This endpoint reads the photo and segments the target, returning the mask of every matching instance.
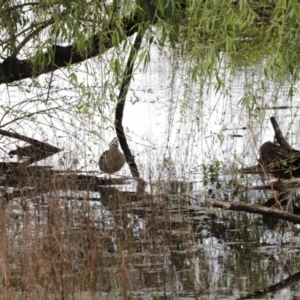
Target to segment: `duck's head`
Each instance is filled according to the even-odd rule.
[[[118,147],[119,143],[119,141],[118,137],[114,137],[112,141],[110,142],[109,146],[111,147],[115,146],[113,147]]]

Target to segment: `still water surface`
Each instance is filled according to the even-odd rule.
[[[151,61],[146,73],[136,69],[124,115],[124,122],[130,143],[143,177],[152,184],[147,190],[155,192],[154,203],[144,200],[126,203],[121,208],[111,209],[97,201],[90,201],[87,215],[90,222],[94,223],[105,243],[95,239],[91,245],[101,245],[104,262],[98,266],[95,262],[95,275],[87,274],[91,282],[94,275],[99,277],[90,287],[88,283],[76,286],[76,273],[70,273],[65,276],[74,278],[74,285],[81,292],[73,294],[74,299],[87,296],[96,299],[224,299],[252,298],[300,299],[299,280],[297,274],[300,270],[299,226],[287,225],[271,231],[263,222],[261,216],[225,211],[205,206],[205,197],[214,197],[218,199],[262,204],[273,194],[265,192],[244,193],[234,196],[233,179],[247,185],[262,184],[262,179],[257,176],[242,177],[233,172],[234,168],[255,164],[259,147],[263,142],[273,139],[273,132],[269,119],[274,114],[292,146],[299,149],[299,94],[288,99],[289,83],[279,84],[267,82],[263,84],[258,69],[250,74],[238,71],[235,75],[223,74],[228,84],[216,93],[213,79],[204,89],[199,83],[191,83],[186,80],[188,68],[185,64],[175,68],[175,58],[168,53],[161,54],[153,48]],[[98,144],[86,133],[96,124],[90,120],[87,126],[82,119],[76,124],[76,139],[73,129],[57,129],[54,140],[66,150],[54,163],[69,157],[85,157],[78,161],[77,168],[86,171],[97,170],[98,155],[108,146],[103,141],[109,142],[114,133],[110,129],[101,131],[102,143]],[[66,205],[63,201],[58,207],[75,212],[84,211],[84,206],[75,201]],[[203,164],[213,167],[218,176],[204,182]],[[33,214],[38,214],[39,220],[48,220],[47,210],[37,209],[34,202],[29,205]],[[9,203],[7,210],[22,215],[22,202]],[[251,96],[254,104],[249,110],[240,100],[246,96]],[[19,226],[11,225],[11,232],[17,237],[23,225],[21,220]],[[75,231],[81,229],[82,219],[77,219],[71,227]],[[78,263],[83,269],[87,268],[85,253]],[[119,175],[130,176],[129,168],[125,168]],[[112,119],[113,113],[108,108],[107,117]],[[258,294],[266,288],[273,292]],[[275,109],[279,106],[288,106],[290,109]],[[74,141],[67,134],[74,133]],[[162,194],[168,194],[168,201]],[[34,132],[36,139],[40,133]],[[285,280],[293,276],[290,282]],[[74,148],[79,152],[74,155]]]

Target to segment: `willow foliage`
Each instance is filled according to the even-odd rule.
[[[225,62],[225,67],[234,68],[238,66],[249,66],[262,65],[267,78],[278,80],[286,76],[290,77],[295,81],[299,80],[299,51],[300,5],[299,1],[251,1],[247,0],[235,1],[230,0],[218,1],[219,0],[209,1],[187,0],[189,1],[159,1],[160,12],[163,17],[165,12],[167,16],[160,23],[163,34],[161,38],[164,39],[167,31],[178,34],[178,43],[175,47],[180,47],[182,55],[195,61],[195,69],[197,74],[212,73],[223,54],[228,58]],[[171,15],[168,9],[173,11],[174,18],[169,19]],[[163,6],[162,2],[169,3],[168,6]],[[172,46],[175,40],[170,40]]]
[[[220,52],[225,53],[230,59],[231,66],[250,65],[263,64],[265,75],[273,79],[279,79],[287,75],[291,75],[294,80],[298,80],[299,74],[299,23],[300,5],[298,1],[230,1],[195,1],[191,2],[187,10],[187,25],[182,27],[182,34],[186,42],[186,52],[193,57],[197,57],[212,64],[218,59]]]
[[[178,49],[183,57],[190,60],[194,63],[193,77],[205,74],[212,74],[225,53],[225,67],[234,69],[238,66],[253,66],[258,64],[262,66],[266,77],[273,79],[280,79],[288,75],[296,82],[299,78],[299,42],[300,2],[295,0],[270,1],[230,0],[213,0],[209,1],[193,0],[154,0],[150,1],[134,0],[95,1],[77,0],[72,1],[56,0],[47,0],[38,2],[26,2],[13,5],[11,1],[5,1],[0,10],[0,24],[1,36],[0,47],[2,55],[2,63],[9,58],[13,57],[30,60],[35,69],[36,75],[50,71],[49,65],[57,64],[55,57],[56,53],[52,46],[59,43],[72,47],[72,51],[82,56],[82,60],[98,55],[113,47],[119,47],[128,37],[140,30],[150,33],[145,36],[150,40],[154,40],[163,47],[168,46]],[[64,58],[60,67],[79,62]],[[21,78],[30,77],[27,73]],[[6,78],[6,82],[14,79]]]

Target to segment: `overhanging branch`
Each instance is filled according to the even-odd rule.
[[[0,65],[0,84],[5,83],[9,83],[27,78],[36,77],[42,74],[48,73],[67,66],[82,62],[90,58],[96,57],[98,55],[103,53],[114,46],[112,36],[112,28],[116,27],[115,22],[111,22],[100,32],[89,37],[92,42],[92,45],[89,51],[82,53],[75,44],[67,46],[63,46],[53,45],[54,58],[49,60],[51,55],[48,51],[43,54],[45,61],[49,61],[48,65],[43,68],[34,66],[31,58],[20,60],[15,56],[8,56]],[[140,23],[140,21],[136,16],[130,19],[124,18],[122,22],[124,35],[119,38],[121,38],[120,42],[126,38],[133,35],[139,29],[136,25]]]

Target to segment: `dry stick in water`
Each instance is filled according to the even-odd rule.
[[[279,218],[284,220],[298,224],[300,224],[300,216],[277,209],[258,205],[241,203],[235,202],[226,202],[209,198],[205,200],[207,204],[214,207],[221,208],[226,210],[241,211],[253,213],[270,216],[275,218]]]

